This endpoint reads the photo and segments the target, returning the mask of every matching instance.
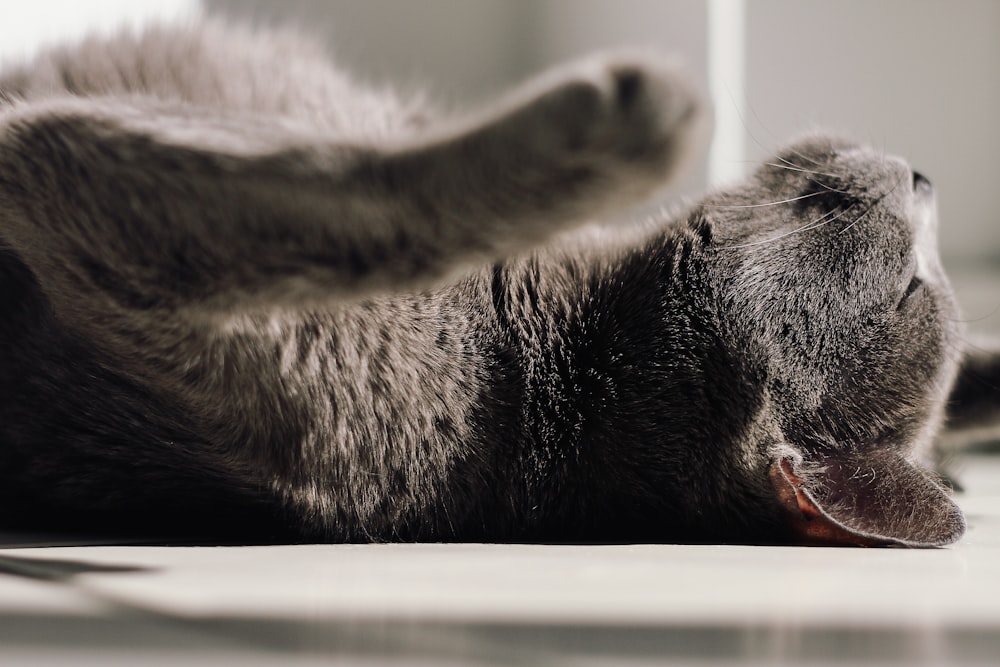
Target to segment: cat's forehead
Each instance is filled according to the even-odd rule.
[[[834,135],[812,134],[799,139],[778,150],[771,158],[764,161],[757,177],[771,185],[777,180],[794,185],[809,183],[830,188],[855,189],[867,188],[876,183],[881,184],[907,181],[911,172],[910,165],[900,157],[861,143]]]
[[[919,221],[933,216],[933,196],[921,198],[915,196],[915,175],[905,160],[859,143],[829,135],[812,135],[794,142],[762,161],[754,173],[741,184],[712,193],[703,201],[705,214],[711,221],[719,244],[745,255],[784,253],[793,247],[809,258],[820,254],[832,257],[860,258],[859,251],[886,253],[903,258],[909,254]],[[929,236],[928,246],[937,243]]]

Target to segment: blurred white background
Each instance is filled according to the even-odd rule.
[[[712,71],[722,143],[713,155],[712,171],[718,179],[749,169],[748,160],[759,159],[796,134],[813,127],[830,127],[905,157],[936,184],[942,213],[942,250],[951,266],[976,259],[1000,261],[1000,212],[994,203],[1000,151],[1000,2],[991,0],[652,0],[326,0],[203,0],[204,10],[256,20],[291,22],[325,37],[338,58],[362,76],[409,86],[425,86],[447,101],[462,104],[479,100],[548,64],[601,48],[638,44],[677,54],[699,78],[707,81]],[[148,15],[192,13],[199,0],[95,0],[87,3],[53,0],[37,0],[4,8],[0,45],[2,52],[23,51],[43,38]],[[702,164],[683,186],[691,192],[709,183],[708,167]],[[720,31],[719,15],[739,21],[742,44]],[[710,24],[723,39],[712,42]]]

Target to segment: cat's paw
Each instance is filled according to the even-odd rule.
[[[548,159],[569,169],[589,168],[603,183],[630,191],[647,191],[662,184],[705,135],[707,105],[698,88],[682,70],[659,58],[641,54],[600,55],[549,73],[535,84],[537,97],[525,107],[523,122],[534,125],[529,133]]]

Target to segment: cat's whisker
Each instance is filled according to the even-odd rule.
[[[898,178],[894,185],[884,192],[857,218],[838,232],[838,234],[842,234],[848,231],[862,220],[873,210],[887,197],[895,191],[900,186],[904,179],[902,178]]]
[[[765,162],[764,165],[787,170],[820,176],[824,176],[832,178],[839,178],[837,175],[825,172],[807,169],[793,165],[790,163],[784,165],[773,162]],[[813,181],[819,185],[825,185],[820,182]]]
[[[976,336],[971,337],[965,334],[957,341],[952,343],[961,353],[974,352],[989,354],[995,351],[991,348],[984,347],[976,342],[977,340]]]
[[[758,246],[777,241],[790,236],[822,227],[835,221],[852,209],[854,205],[842,211],[837,215],[830,219],[826,219],[838,211],[838,209],[834,209],[828,212],[819,218],[805,225],[780,235],[759,241],[724,247],[730,250]]]
[[[825,166],[823,163],[800,152],[796,150],[791,150],[790,152],[803,160],[808,163],[810,163],[819,167]],[[794,164],[779,155],[777,159],[784,161],[789,164]]]
[[[787,199],[776,201],[757,204],[733,205],[718,205],[706,204],[707,207],[719,209],[747,209],[765,207],[780,205],[802,200],[821,195],[827,193],[821,192],[816,192]]]
[[[808,169],[796,164],[779,156],[776,159],[780,160],[786,164],[780,164],[776,162],[746,161],[745,164],[752,164],[758,166],[768,166],[774,168],[811,175],[819,176],[836,179],[840,178],[840,176],[826,172]],[[836,188],[815,178],[806,177],[808,182],[829,192],[840,194],[849,194],[847,191]]]
[[[811,163],[818,167],[826,166],[818,161],[802,154],[794,150],[795,155],[802,158],[807,162]],[[803,168],[802,165],[797,164],[780,155],[776,155],[774,158],[792,167]]]
[[[976,323],[986,321],[996,316],[1000,310],[1000,304],[998,304],[992,311],[984,315],[977,317],[967,317],[947,318],[949,321],[964,324]]]
[[[807,179],[812,183],[822,188],[826,191],[832,193],[846,195],[850,196],[851,194],[849,191],[838,189],[821,182],[814,179]]]
[[[808,169],[777,156],[777,158],[786,164],[779,164],[775,162],[766,162],[761,164],[780,169],[812,175],[836,179],[840,179],[839,175],[826,172]],[[815,185],[831,192],[842,194],[849,194],[848,192],[834,187],[814,178],[807,178],[807,181]]]
[[[757,137],[750,127],[741,111],[737,108],[737,114],[746,133],[758,148],[762,149],[765,153],[772,154],[772,148],[764,145]],[[767,126],[759,116],[753,106],[748,103],[747,108],[760,127],[774,138],[777,139],[773,133],[768,130]],[[793,149],[791,152],[795,155],[803,159],[806,163],[811,163],[817,166],[823,166],[820,162]],[[793,163],[778,155],[776,158],[789,164]]]
[[[867,208],[866,208],[864,212],[843,228],[836,233],[843,234],[848,231],[864,219],[874,210],[878,203],[878,200],[876,202]]]
[[[806,174],[831,178],[840,178],[836,174],[810,169],[795,163],[779,155],[772,158],[785,164],[778,164],[777,162],[745,161],[745,163],[782,169]],[[847,194],[846,192],[833,187],[814,179],[810,178],[808,181],[831,192],[842,194]],[[826,166],[818,161],[796,151],[792,152],[807,162],[811,163],[819,167]],[[744,121],[744,127],[748,134],[757,146],[767,151],[768,149],[754,136]]]

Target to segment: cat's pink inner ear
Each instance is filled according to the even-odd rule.
[[[801,544],[812,545],[875,546],[887,545],[885,541],[875,541],[855,534],[824,514],[803,487],[803,481],[794,473],[792,461],[786,457],[771,464],[769,472],[770,480],[785,511],[786,522]]]
[[[893,452],[844,452],[815,457],[807,462],[798,462],[788,457],[777,459],[770,466],[769,477],[790,528],[801,543],[853,546],[878,546],[897,545],[919,547],[943,546],[959,539],[965,531],[965,521],[961,511],[943,488],[924,471]]]

